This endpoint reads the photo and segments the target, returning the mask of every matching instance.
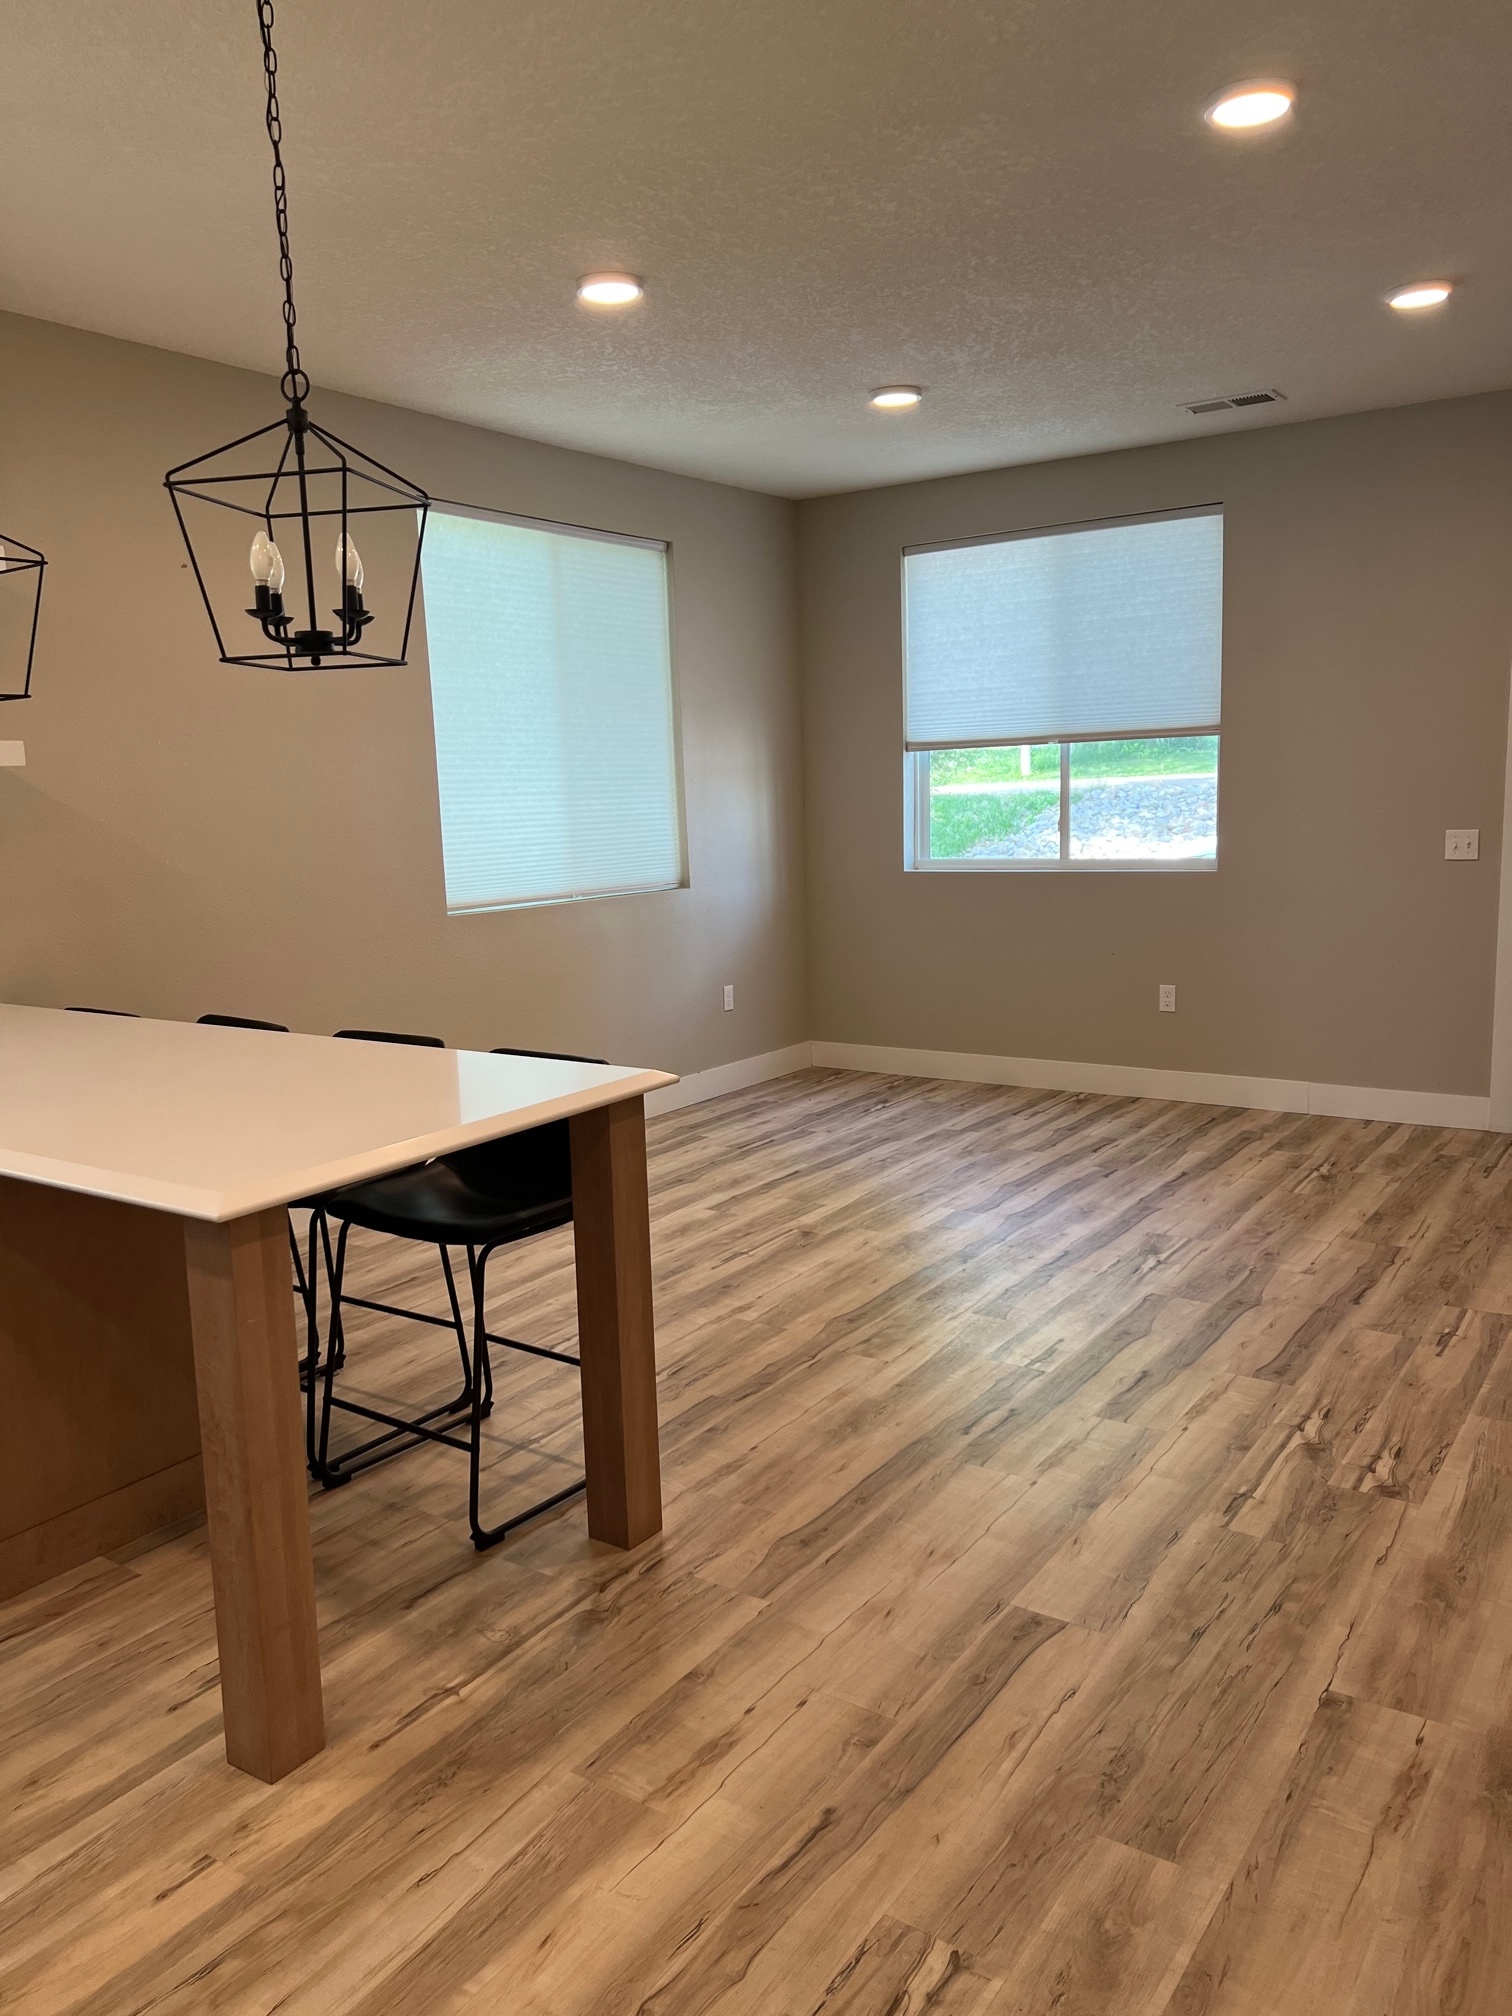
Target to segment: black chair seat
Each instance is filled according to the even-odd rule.
[[[312,1198],[312,1245],[318,1230],[330,1291],[330,1325],[324,1351],[314,1325],[305,1374],[310,1469],[327,1489],[346,1483],[361,1470],[423,1442],[444,1444],[469,1455],[469,1523],[474,1545],[481,1550],[587,1488],[584,1477],[491,1527],[483,1523],[480,1509],[481,1423],[494,1409],[492,1345],[579,1368],[578,1356],[489,1330],[486,1315],[486,1271],[491,1254],[503,1247],[573,1222],[571,1131],[567,1120],[554,1120]],[[461,1392],[419,1413],[400,1414],[352,1392],[337,1395],[334,1376],[347,1365],[343,1313],[349,1306],[454,1332],[462,1373]],[[351,1226],[436,1247],[446,1287],[449,1315],[400,1306],[348,1292],[343,1284]],[[333,1410],[365,1421],[379,1431],[334,1453],[329,1445]],[[462,1308],[450,1252],[464,1248],[471,1303],[471,1335]],[[437,1039],[349,1029],[337,1034],[367,1040],[432,1043]],[[332,1251],[330,1221],[340,1226]]]
[[[215,1013],[207,1013],[197,1018],[200,1025],[227,1027],[278,1033],[290,1033],[289,1025],[262,1019]]]
[[[489,1194],[468,1184],[447,1161],[439,1160],[324,1194],[318,1201],[331,1217],[378,1232],[431,1243],[481,1247],[521,1239],[572,1222],[572,1195]]]
[[[354,1028],[344,1028],[332,1033],[337,1038],[381,1042],[394,1044],[436,1048],[445,1048],[443,1038],[430,1035]]]

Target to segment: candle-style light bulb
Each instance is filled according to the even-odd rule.
[[[264,528],[259,528],[251,544],[249,563],[255,584],[266,589],[272,594],[281,594],[285,579],[285,566],[278,547]]]
[[[0,574],[8,569],[8,561],[4,544],[0,541]]]
[[[364,584],[364,569],[355,544],[350,535],[345,533],[338,538],[335,553],[335,562],[339,578],[344,586],[354,589],[360,593]]]

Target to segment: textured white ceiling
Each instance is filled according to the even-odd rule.
[[[755,0],[281,0],[278,30],[304,361],[318,384],[692,473],[800,495],[1487,389],[1512,380],[1512,5],[1483,0]],[[280,333],[254,0],[19,0],[0,9],[0,303],[21,312],[244,365],[277,369]],[[1218,86],[1259,73],[1295,78],[1302,98],[1288,130],[1236,142],[1206,129],[1200,108]],[[616,318],[574,304],[578,274],[620,265],[647,276],[649,300]],[[1422,274],[1464,281],[1448,310],[1412,322],[1381,305],[1385,289]],[[1267,413],[1189,421],[1183,401],[1276,384],[1289,401]],[[892,379],[930,388],[918,413],[885,419],[865,409],[868,388]]]

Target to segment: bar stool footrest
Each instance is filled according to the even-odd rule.
[[[462,1414],[471,1408],[471,1394],[465,1393],[414,1418],[401,1418],[345,1398],[332,1400],[332,1408],[386,1426],[387,1432],[328,1459],[316,1473],[319,1481],[328,1489],[350,1481],[353,1476],[424,1441],[437,1442],[470,1454],[470,1442],[426,1425],[438,1419]]]
[[[586,1490],[586,1478],[580,1478],[571,1485],[493,1527],[485,1528],[474,1525],[472,1530],[473,1544],[478,1551],[484,1551],[500,1543],[511,1532]]]

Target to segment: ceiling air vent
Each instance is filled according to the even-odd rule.
[[[1284,401],[1285,395],[1274,388],[1188,403],[1184,409],[1194,417],[1229,410],[1240,410]]]

